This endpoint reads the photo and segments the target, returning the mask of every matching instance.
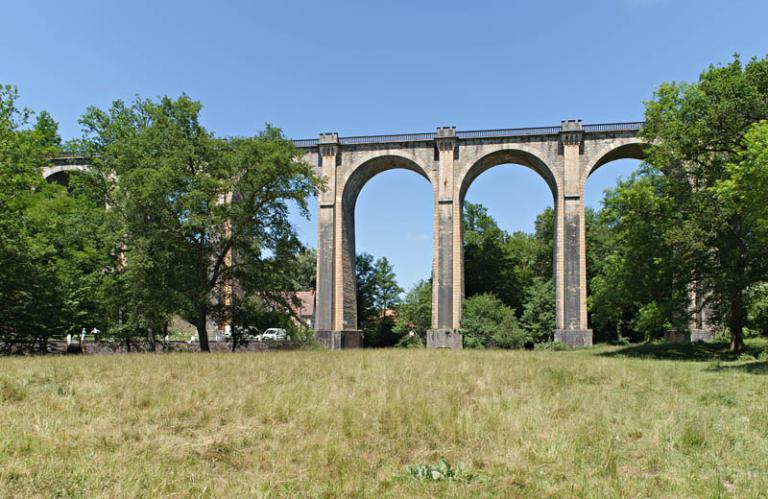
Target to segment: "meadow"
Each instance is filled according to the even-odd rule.
[[[730,359],[719,347],[603,347],[579,351],[428,351],[424,350],[306,351],[228,354],[141,354],[15,358],[0,358],[0,497],[257,497],[261,496],[364,497],[568,496],[587,497],[756,497],[768,492],[768,367],[764,359]],[[437,464],[442,457],[456,473],[422,475],[408,467]]]

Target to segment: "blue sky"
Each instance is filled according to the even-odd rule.
[[[313,137],[324,131],[337,131],[344,135],[429,131],[445,124],[467,129],[552,125],[575,117],[591,123],[641,120],[644,102],[662,81],[692,81],[707,64],[728,61],[736,51],[744,58],[768,54],[768,3],[764,0],[708,0],[452,1],[246,2],[156,1],[107,2],[69,1],[5,2],[0,37],[0,82],[18,85],[24,106],[51,111],[65,139],[79,135],[78,116],[90,105],[106,107],[113,99],[187,94],[204,102],[203,123],[219,135],[249,135],[270,122],[295,138]],[[404,288],[430,274],[432,250],[432,197],[428,183],[410,171],[390,171],[377,176],[362,190],[357,209],[357,249],[391,259]],[[468,200],[483,203],[506,230],[531,230],[535,215],[552,202],[544,182],[524,167],[503,165],[482,174],[469,190]],[[588,181],[587,204],[598,207],[602,191],[637,166],[632,162],[617,162],[601,169]],[[315,246],[315,222],[296,219],[303,240]]]

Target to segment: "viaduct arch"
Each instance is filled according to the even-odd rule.
[[[294,141],[305,153],[305,159],[316,166],[318,175],[326,181],[326,190],[318,194],[317,295],[315,325],[317,338],[331,349],[358,347],[362,345],[361,332],[357,329],[354,232],[354,209],[358,194],[367,181],[382,171],[398,167],[414,171],[431,183],[434,196],[434,222],[432,327],[427,336],[427,346],[433,348],[462,348],[462,339],[459,332],[464,285],[462,207],[466,193],[473,180],[483,172],[499,164],[516,163],[532,169],[545,180],[553,196],[555,210],[554,277],[556,296],[556,340],[574,346],[592,345],[592,333],[587,322],[586,252],[584,214],[584,186],[590,174],[606,163],[623,158],[644,159],[645,144],[638,136],[642,122],[587,125],[574,119],[552,127],[467,131],[457,131],[452,127],[440,127],[433,133],[351,137],[340,137],[335,133],[324,133],[317,139]]]
[[[42,176],[49,182],[53,182],[66,184],[70,175],[77,172],[85,170],[89,168],[87,158],[74,154],[61,154],[52,159],[50,165],[42,169]]]

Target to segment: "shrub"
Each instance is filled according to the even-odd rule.
[[[464,336],[465,348],[487,347],[492,348],[521,348],[528,339],[527,334],[520,325],[516,317],[513,309],[507,306],[493,294],[485,293],[468,298],[464,304],[464,312],[461,324],[461,331]]]
[[[423,341],[420,335],[412,331],[403,335],[396,345],[397,347],[406,348],[422,348],[425,346]]]

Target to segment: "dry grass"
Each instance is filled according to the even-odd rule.
[[[84,497],[361,496],[365,497],[558,496],[618,497],[665,496],[757,496],[768,491],[768,383],[764,370],[714,369],[712,363],[648,360],[600,356],[595,352],[391,351],[289,352],[263,354],[140,354],[115,356],[0,359],[0,495],[7,497],[75,496]],[[470,481],[427,482],[404,477],[406,465],[436,462],[441,456],[481,477]]]

